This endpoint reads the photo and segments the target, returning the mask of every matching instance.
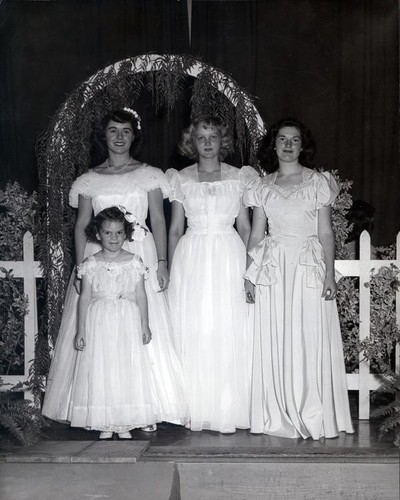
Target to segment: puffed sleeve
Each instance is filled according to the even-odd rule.
[[[241,187],[241,191],[244,192],[247,186],[255,179],[259,177],[258,173],[253,167],[245,165],[240,169],[238,177],[240,182]]]
[[[81,278],[86,275],[89,279],[89,281],[90,281],[96,266],[96,262],[93,256],[90,256],[84,260],[78,267],[77,265],[77,278]]]
[[[166,176],[162,170],[158,168],[146,165],[145,171],[145,177],[144,182],[142,187],[147,191],[152,191],[156,189],[161,189],[164,198],[169,197],[170,193],[170,186]]]
[[[166,171],[166,176],[168,180],[170,185],[170,189],[171,189],[169,198],[171,202],[176,201],[183,203],[185,197],[182,188],[181,184],[181,180],[178,171],[175,169],[171,168]]]
[[[243,196],[243,205],[250,207],[261,207],[262,205],[261,195],[262,191],[262,178],[257,175],[257,177],[253,178],[247,185],[244,191]]]
[[[317,209],[330,205],[335,200],[339,193],[340,189],[336,181],[330,172],[316,172],[317,179],[316,184]]]
[[[87,173],[83,174],[76,179],[73,183],[70,190],[69,195],[69,203],[72,207],[77,208],[78,206],[79,195],[80,195],[86,198],[90,198],[89,189],[90,182],[91,176],[88,171]]]
[[[147,267],[145,265],[141,257],[135,254],[132,259],[131,266],[137,271],[139,275],[143,275],[145,279],[147,279],[149,275],[149,271]]]

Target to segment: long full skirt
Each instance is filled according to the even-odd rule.
[[[269,285],[257,285],[256,292],[251,414],[251,432],[291,438],[301,437],[305,438],[336,437],[340,431],[353,432],[350,414],[341,336],[337,307],[335,301],[327,301],[321,297],[322,286],[310,282],[310,271],[314,268],[299,264],[299,248],[280,245],[274,255],[273,278]]]
[[[189,408],[191,430],[197,431],[204,429],[228,433],[233,432],[238,428],[249,428],[250,361],[252,340],[251,329],[247,330],[247,324],[249,312],[245,299],[243,275],[245,268],[245,250],[242,240],[233,229],[227,234],[195,234],[189,229],[179,242],[174,255],[169,292],[170,306],[177,342],[181,349],[185,387]]]
[[[73,426],[104,431],[125,432],[137,427],[153,424],[157,421],[159,402],[154,388],[148,351],[148,345],[143,345],[140,315],[136,302],[117,299],[99,299],[93,301],[89,307],[86,322],[86,348],[78,353],[72,386],[68,420]]]

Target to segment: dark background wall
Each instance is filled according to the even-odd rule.
[[[338,169],[342,178],[354,180],[353,196],[371,202],[377,209],[374,236],[376,244],[392,243],[400,226],[397,215],[400,180],[398,141],[399,80],[398,75],[398,0],[317,0],[193,1],[191,44],[189,36],[186,2],[182,0],[50,0],[46,1],[2,0],[0,8],[0,188],[9,180],[18,180],[28,191],[37,188],[37,169],[34,149],[37,137],[70,92],[99,69],[124,58],[149,52],[191,54],[227,72],[254,97],[256,105],[267,125],[286,115],[296,116],[312,129],[318,145],[317,164],[328,169]],[[166,170],[174,161],[174,153],[180,130],[187,122],[186,102],[182,102],[168,120],[165,113],[155,117],[150,95],[144,94],[135,106],[143,116],[147,140],[142,155],[145,160]]]

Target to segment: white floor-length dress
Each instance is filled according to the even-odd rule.
[[[249,253],[253,260],[245,275],[256,285],[254,346],[251,411],[251,432],[293,438],[300,437],[318,439],[322,437],[336,437],[340,431],[353,432],[350,414],[340,328],[336,301],[327,301],[321,296],[325,272],[324,253],[317,236],[318,218],[318,209],[332,203],[338,193],[337,184],[330,174],[303,168],[303,181],[292,189],[284,190],[275,184],[276,172],[253,182],[244,195],[244,203],[249,206],[263,207],[268,219],[268,236]]]
[[[157,420],[184,424],[187,420],[187,407],[184,394],[181,365],[173,343],[172,328],[166,294],[160,291],[156,274],[158,259],[153,235],[149,231],[142,241],[125,242],[124,248],[141,257],[149,272],[149,277],[145,281],[149,312],[149,322],[153,337],[152,342],[148,345],[154,383],[159,401]],[[145,225],[148,212],[148,191],[160,188],[164,196],[168,195],[170,189],[168,181],[160,169],[144,164],[133,171],[116,175],[106,175],[90,170],[75,180],[70,190],[70,204],[74,207],[78,207],[78,195],[91,198],[95,215],[105,208],[121,204],[131,213],[136,216],[140,224]],[[52,419],[62,421],[68,421],[68,410],[71,398],[72,381],[77,355],[73,345],[77,322],[77,308],[78,296],[71,280],[67,292],[61,325],[48,378],[44,403],[42,413]],[[85,250],[85,257],[101,250],[99,245],[89,242]]]
[[[197,163],[178,172],[172,168],[166,172],[172,187],[171,201],[182,203],[189,227],[178,243],[173,259],[170,284],[168,293],[175,334],[181,347],[183,371],[189,410],[191,431],[210,430],[229,433],[239,428],[249,428],[250,357],[252,346],[251,329],[247,330],[249,307],[246,303],[243,276],[246,264],[245,245],[234,228],[234,223],[241,207],[243,190],[246,184],[258,174],[250,167],[236,168],[222,162],[221,169],[221,182],[199,182]]]
[[[157,421],[159,403],[153,382],[148,346],[143,344],[140,313],[136,298],[136,284],[147,271],[139,256],[132,255],[132,259],[125,262],[101,262],[90,256],[79,268],[79,276],[85,275],[91,286],[92,294],[85,322],[86,337],[84,349],[78,353],[71,391],[68,419],[72,426],[81,427],[90,430],[125,432],[135,428],[153,424]]]

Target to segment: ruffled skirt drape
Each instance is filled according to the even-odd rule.
[[[300,437],[318,439],[323,436],[328,438],[337,436],[340,431],[353,432],[350,414],[340,328],[336,302],[323,299],[321,295],[325,271],[322,248],[317,238],[310,238],[302,242],[268,237],[250,253],[253,261],[246,274],[251,281],[256,284],[255,325],[251,409],[251,432],[291,438]]]

